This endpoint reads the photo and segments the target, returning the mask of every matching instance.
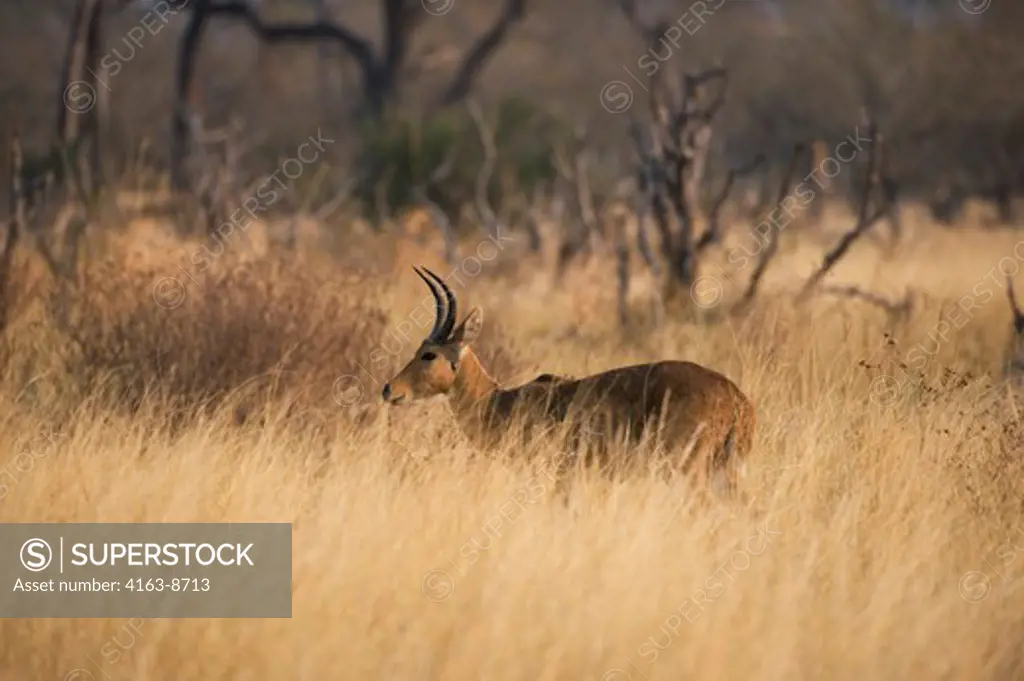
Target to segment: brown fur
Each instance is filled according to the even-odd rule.
[[[481,403],[483,435],[500,433],[503,425],[520,417],[529,423],[561,423],[570,421],[579,425],[599,451],[607,453],[607,446],[622,436],[631,444],[637,444],[646,436],[656,435],[657,442],[672,449],[679,469],[707,480],[719,472],[726,474],[723,481],[731,489],[735,484],[736,463],[748,453],[752,444],[755,417],[753,406],[736,385],[720,374],[691,362],[663,361],[656,363],[621,367],[583,378],[541,376],[527,384],[513,388],[495,390]]]
[[[571,423],[574,444],[623,437],[632,445],[653,434],[674,467],[716,487],[719,492],[731,493],[735,488],[737,474],[751,448],[755,424],[754,406],[733,382],[721,374],[697,364],[676,360],[622,367],[583,378],[543,374],[527,384],[505,389],[489,376],[470,346],[482,326],[482,312],[475,307],[445,342],[424,341],[413,358],[385,388],[383,398],[394,404],[445,394],[461,428],[476,445],[488,448],[495,446],[516,422],[523,424],[525,437],[531,437],[537,428],[547,431],[562,423]],[[598,451],[611,451],[598,443]]]

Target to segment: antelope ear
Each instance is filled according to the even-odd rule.
[[[465,318],[453,331],[451,335],[451,342],[463,345],[467,345],[475,341],[479,335],[482,328],[483,318],[483,314],[481,308],[477,307],[473,307]]]

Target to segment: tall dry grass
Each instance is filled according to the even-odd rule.
[[[1024,677],[1022,472],[1017,400],[998,375],[1010,317],[1000,288],[919,362],[910,351],[933,336],[939,319],[1006,257],[1013,257],[1013,234],[932,234],[888,263],[869,246],[857,248],[836,278],[891,294],[909,283],[917,289],[913,316],[895,325],[869,304],[822,296],[799,310],[789,296],[820,256],[820,246],[800,241],[771,272],[761,304],[749,317],[702,324],[672,322],[659,331],[624,336],[613,329],[613,292],[548,290],[549,276],[522,274],[514,286],[482,275],[468,283],[490,330],[487,353],[504,379],[524,378],[539,370],[580,374],[630,362],[675,357],[706,363],[735,379],[757,403],[759,428],[745,483],[749,506],[692,505],[683,487],[643,473],[613,480],[592,471],[575,471],[563,496],[549,476],[556,453],[544,445],[497,460],[474,453],[436,402],[376,415],[376,375],[363,376],[359,400],[333,394],[336,378],[356,371],[421,300],[392,294],[391,282],[339,282],[338,274],[304,265],[218,263],[210,285],[173,311],[154,306],[146,289],[159,273],[109,270],[71,304],[66,329],[54,324],[52,308],[27,308],[11,332],[0,390],[0,521],[285,521],[294,523],[293,618],[286,620],[37,620],[0,622],[0,665],[4,678],[139,681],[199,679],[746,679],[1008,679]],[[239,386],[269,374],[276,389],[240,397]],[[237,419],[239,402],[257,399],[258,418]],[[412,353],[412,341],[396,343],[396,365]],[[347,419],[353,405],[381,418]]]

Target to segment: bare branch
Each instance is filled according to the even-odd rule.
[[[728,85],[728,72],[724,67],[716,66],[705,71],[694,74],[688,74],[684,76],[684,114],[690,116],[696,116],[708,121],[712,119],[724,103]],[[704,87],[715,81],[720,81],[719,89],[714,99],[707,105],[700,104]]]
[[[746,291],[733,312],[742,312],[746,310],[755,297],[760,283],[771,261],[777,255],[779,240],[779,230],[772,224],[768,234],[768,243],[762,251]],[[789,194],[800,158],[804,153],[805,147],[804,143],[797,143],[793,149],[788,166],[780,183],[775,205],[780,206]]]
[[[86,193],[85,184],[81,176],[81,164],[78,159],[71,158],[66,147],[61,147],[59,151],[64,168],[65,181],[72,184],[85,215],[69,215],[65,218],[67,222],[63,230],[53,230],[63,234],[60,244],[51,244],[47,239],[47,235],[37,230],[34,234],[35,245],[53,274],[60,282],[61,289],[59,294],[62,298],[67,296],[67,287],[78,280],[78,261],[80,245],[86,229],[93,218],[93,209],[92,198]]]
[[[475,185],[475,201],[480,217],[484,220],[487,231],[493,234],[497,227],[497,217],[488,199],[488,191],[497,160],[497,151],[493,133],[488,127],[480,105],[474,98],[467,102],[467,108],[477,129],[484,157]]]
[[[430,185],[435,186],[444,181],[451,175],[455,167],[456,149],[453,145],[449,150],[442,162],[428,175],[427,182]]]
[[[89,187],[94,191],[103,184],[105,149],[109,127],[110,89],[100,79],[97,73],[105,46],[103,31],[104,23],[101,15],[103,2],[92,7],[92,17],[88,24],[86,38],[86,62],[89,80],[93,87],[94,100],[86,121],[90,142],[90,178]]]
[[[857,299],[878,306],[893,318],[905,318],[910,312],[912,308],[911,296],[909,290],[900,302],[893,302],[877,294],[868,291],[864,291],[855,286],[837,287],[823,287],[821,292],[833,295]]]
[[[706,230],[696,244],[695,249],[698,253],[703,252],[709,245],[720,243],[722,238],[721,231],[720,213],[726,202],[737,178],[746,176],[754,172],[767,159],[763,154],[759,153],[747,164],[738,168],[728,170],[725,181],[721,190],[715,199],[708,214],[708,222]]]
[[[439,100],[440,106],[450,106],[464,99],[469,93],[475,80],[497,48],[504,40],[508,31],[525,16],[526,0],[506,0],[503,10],[494,23],[476,42],[467,52],[451,81]]]
[[[79,0],[76,5],[74,16],[72,20],[62,67],[59,95],[61,99],[58,103],[58,137],[66,144],[70,144],[80,135],[80,125],[83,119],[80,113],[72,113],[63,98],[76,95],[68,89],[77,83],[85,82],[87,78],[86,72],[88,55],[88,35],[90,26],[96,19],[100,4],[99,0]]]
[[[630,131],[638,161],[637,170],[638,207],[637,213],[642,225],[639,235],[641,240],[639,245],[650,265],[653,254],[644,225],[643,217],[652,214],[661,235],[661,252],[667,263],[671,261],[673,240],[667,203],[663,191],[665,182],[664,173],[658,153],[660,149],[657,128],[652,128],[652,138],[653,150],[649,148],[642,126],[634,120]],[[661,269],[655,258],[651,269],[657,269],[656,278],[661,281]]]
[[[198,0],[193,3],[193,12],[199,12],[201,7],[205,8],[209,15],[220,15],[233,17],[241,20],[262,40],[268,42],[301,42],[328,39],[340,43],[368,74],[377,68],[370,42],[343,25],[326,21],[299,24],[293,23],[268,24],[262,21],[257,12],[245,0]]]
[[[563,179],[572,183],[575,179],[574,169],[565,157],[565,151],[562,145],[556,142],[553,147],[551,158],[556,171]]]
[[[184,189],[187,185],[183,165],[189,146],[188,104],[194,75],[196,57],[208,21],[217,15],[241,20],[260,40],[271,43],[286,42],[308,42],[330,40],[340,43],[359,65],[363,80],[364,94],[369,105],[377,111],[382,106],[387,84],[382,82],[382,70],[374,56],[371,43],[344,26],[326,21],[300,24],[294,23],[269,24],[262,21],[257,11],[245,0],[192,0],[187,7],[192,10],[189,23],[181,39],[176,70],[176,102],[173,118],[171,159],[172,175],[176,189]]]
[[[590,155],[588,147],[588,139],[586,127],[581,123],[576,127],[574,134],[575,150],[573,168],[573,174],[578,206],[582,222],[589,238],[598,226],[597,213],[590,184],[589,167]]]
[[[807,280],[798,298],[805,299],[835,265],[847,252],[854,242],[859,238],[886,213],[885,206],[871,210],[871,200],[874,194],[874,190],[879,180],[884,140],[874,120],[869,117],[867,126],[869,131],[868,136],[872,143],[865,171],[864,184],[864,192],[860,203],[857,221],[853,228],[843,235],[834,248],[826,255],[820,268]]]

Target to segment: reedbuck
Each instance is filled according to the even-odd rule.
[[[752,442],[755,423],[754,406],[735,384],[721,374],[692,362],[668,361],[622,367],[582,378],[544,374],[518,387],[504,389],[489,376],[471,347],[482,327],[482,311],[475,306],[461,323],[457,324],[457,298],[444,281],[430,270],[414,268],[430,289],[436,304],[436,319],[428,338],[421,344],[412,360],[383,388],[382,398],[392,405],[445,394],[461,428],[476,445],[489,448],[497,444],[513,423],[522,423],[526,432],[568,424],[578,445],[582,436],[625,435],[630,443],[637,443],[646,435],[656,437],[658,444],[677,458],[667,460],[677,469],[710,483],[718,494],[731,494]]]

